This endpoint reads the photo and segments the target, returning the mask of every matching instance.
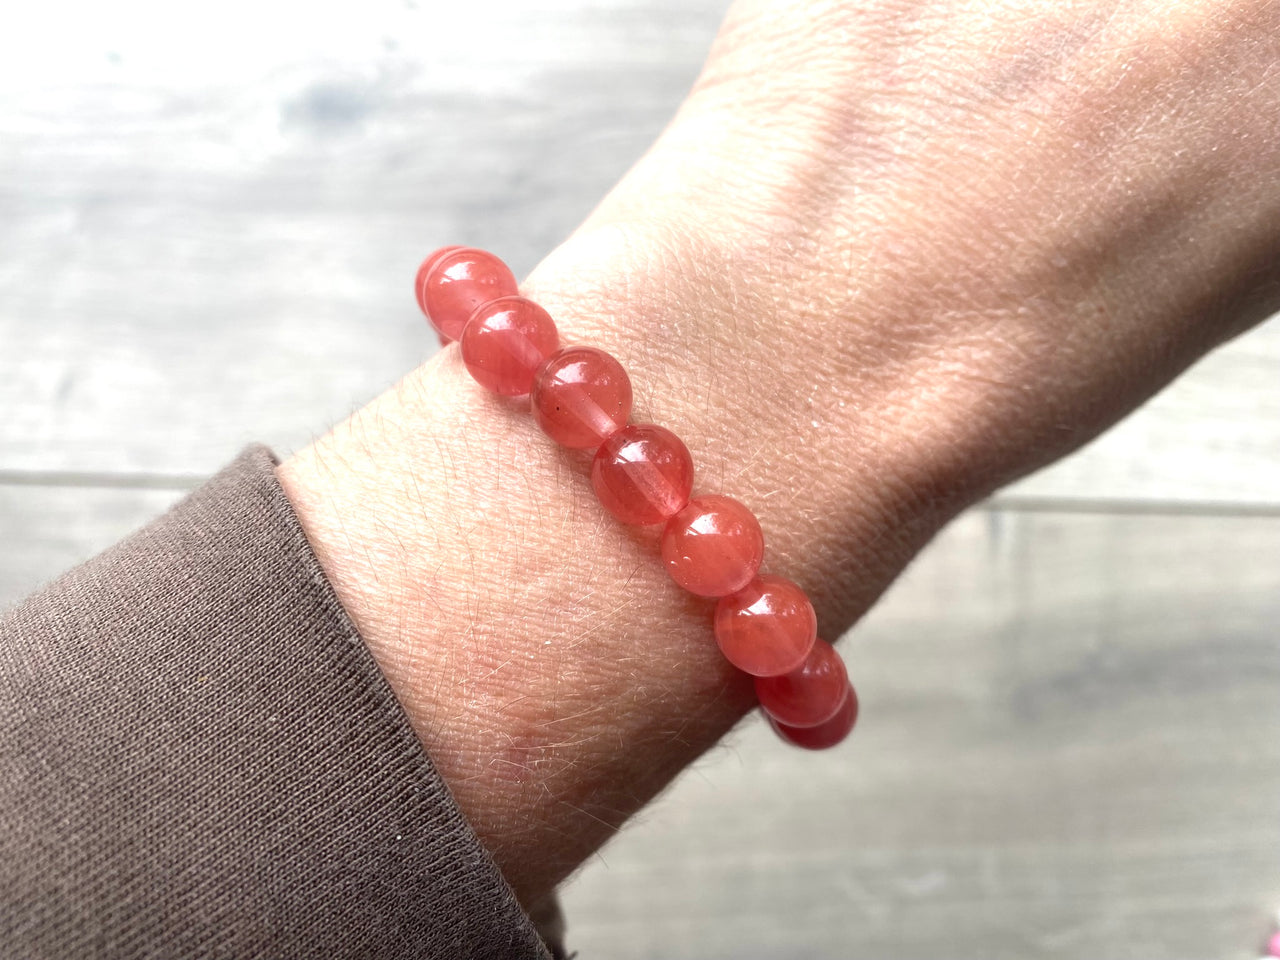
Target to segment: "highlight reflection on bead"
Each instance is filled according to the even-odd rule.
[[[415,277],[415,298],[424,315],[428,314],[425,298],[425,290],[426,280],[431,274],[437,262],[445,255],[464,248],[457,245],[452,245],[439,248],[431,253],[424,259],[419,267]]]
[[[505,396],[523,396],[530,392],[536,371],[558,346],[558,333],[554,322],[542,307],[530,300],[515,295],[486,302],[477,309],[462,334],[461,345],[462,359],[474,379],[487,389]]]
[[[845,696],[838,711],[832,718],[817,726],[804,728],[787,726],[770,719],[771,724],[777,734],[786,741],[802,748],[814,750],[826,749],[836,745],[845,739],[852,730],[857,720],[859,705],[856,692],[852,686],[848,684]]]
[[[570,346],[552,355],[536,374],[531,396],[531,406],[535,419],[546,434],[562,446],[574,449],[588,449],[599,445],[626,424],[632,405],[632,390],[629,378],[620,363],[607,352],[586,346]]]
[[[756,676],[755,687],[760,705],[772,719],[791,727],[813,727],[827,721],[839,710],[849,682],[846,669],[840,656],[829,643],[819,638],[815,640],[809,654],[799,666],[788,672],[773,676]]]
[[[704,597],[722,597],[743,589],[757,573],[763,559],[764,541],[760,525],[752,512],[737,500],[723,495],[706,495],[694,499],[669,521],[662,535],[661,555],[669,573],[678,584],[693,593]]]
[[[419,269],[416,287],[419,306],[442,338],[459,340],[468,321],[478,307],[492,300],[517,294],[518,286],[515,277],[504,262],[486,251],[464,247],[445,247],[431,254]]]
[[[756,677],[770,677],[788,673],[801,667],[814,645],[817,633],[817,618],[809,598],[798,585],[782,577],[763,575],[754,579],[742,590],[721,599],[717,605],[714,618],[715,636],[722,652],[731,663]]]
[[[688,502],[693,480],[693,461],[684,443],[671,431],[653,424],[628,425],[609,437],[599,448],[592,463],[592,485],[601,504],[623,523],[645,525],[660,523],[677,513]]]

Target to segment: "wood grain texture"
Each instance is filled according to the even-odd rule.
[[[961,518],[930,546],[843,646],[862,696],[863,715],[857,735],[835,753],[815,755],[786,749],[753,719],[649,809],[571,883],[565,896],[573,943],[586,958],[888,958],[1230,960],[1252,956],[1280,899],[1280,584],[1280,518],[1064,514],[975,510]],[[0,515],[10,520],[0,553],[0,607],[140,525],[178,496],[173,491],[0,486]]]
[[[933,958],[995,960],[1033,957],[1194,960],[1255,957],[1280,896],[1280,565],[1256,561],[1278,554],[1280,519],[973,513],[962,518],[932,545],[842,647],[862,695],[862,719],[854,737],[833,754],[818,755],[785,749],[756,719],[695,769],[573,881],[565,898],[576,945],[587,956],[630,958]]]
[[[209,473],[252,438],[293,449],[386,387],[435,348],[410,292],[416,263],[437,244],[463,242],[496,249],[522,274],[572,229],[656,135],[696,74],[724,5],[718,2],[408,4],[233,3],[196,14],[131,0],[98,18],[85,4],[72,5],[90,21],[67,37],[64,23],[51,13],[43,43],[29,31],[0,38],[0,388],[0,469],[176,474]]]
[[[31,486],[0,483],[0,611],[63,571],[86,560],[151,520],[179,499],[180,491],[171,490],[70,486]]]
[[[444,242],[471,242],[499,250],[522,274],[570,230],[653,139],[695,76],[726,3],[692,0],[435,3],[373,2],[356,6],[237,1],[199,12],[131,0],[100,9],[80,2],[45,5],[0,40],[0,407],[0,471],[78,471],[189,476],[209,473],[249,440],[262,440],[287,453],[391,383],[434,348],[410,297],[409,280],[422,253]],[[1280,503],[1280,330],[1274,323],[1223,349],[1129,422],[1082,454],[1010,491],[1011,497]]]

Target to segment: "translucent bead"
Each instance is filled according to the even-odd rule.
[[[419,305],[441,337],[450,340],[459,340],[469,319],[479,306],[497,298],[517,295],[517,281],[508,267],[499,258],[485,251],[464,247],[446,247],[434,252],[424,261],[418,272],[417,288]]]
[[[818,638],[801,666],[781,675],[756,677],[755,688],[761,706],[772,719],[789,727],[806,728],[816,726],[832,718],[842,705],[849,683],[845,665],[833,646]]]
[[[554,322],[542,307],[530,300],[515,295],[487,302],[478,308],[467,324],[460,342],[462,358],[473,378],[485,388],[504,396],[523,396],[530,392],[536,371],[558,347],[558,333]]]
[[[841,742],[850,732],[856,723],[859,707],[857,695],[852,686],[847,685],[846,694],[837,711],[829,720],[812,727],[793,727],[769,720],[775,731],[782,739],[792,744],[806,749],[817,750],[829,748]]]
[[[814,646],[817,633],[816,615],[807,595],[798,585],[782,577],[763,575],[755,578],[743,589],[720,600],[714,614],[714,631],[717,642],[726,658],[740,669],[757,677],[771,677],[788,673],[801,667]]]
[[[444,255],[464,248],[460,246],[454,245],[440,248],[424,259],[417,272],[415,280],[415,297],[420,308],[425,316],[427,312],[424,297],[424,286],[426,278],[430,273],[437,261]],[[433,326],[441,348],[454,341],[446,336]]]
[[[568,448],[585,449],[596,447],[626,424],[632,405],[632,388],[626,372],[616,359],[602,350],[584,346],[572,346],[560,350],[549,359],[536,374],[531,396],[531,405],[535,419],[546,434],[558,443]]]
[[[593,460],[591,474],[593,487],[600,502],[607,510],[624,523],[642,525],[660,523],[675,515],[688,502],[693,480],[693,462],[688,450],[682,441],[668,429],[652,424],[628,425],[614,433],[601,445]]]
[[[464,249],[460,246],[454,245],[439,248],[428,255],[422,262],[417,271],[415,278],[415,298],[419,307],[426,316],[427,308],[425,300],[425,283],[427,278],[431,273],[436,263],[441,257],[454,251]]]
[[[741,590],[755,577],[763,558],[764,542],[760,525],[750,509],[728,496],[708,495],[694,499],[669,521],[662,534],[661,555],[669,573],[678,584],[693,593],[704,597],[723,597]]]

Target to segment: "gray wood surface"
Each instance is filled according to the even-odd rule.
[[[282,0],[230,4],[198,14],[130,0],[99,9],[85,2],[29,9],[23,31],[7,31],[0,44],[0,373],[0,471],[79,471],[188,477],[209,472],[251,438],[292,450],[395,379],[434,348],[409,294],[412,273],[424,252],[445,242],[476,243],[498,251],[523,273],[572,228],[659,131],[695,75],[725,4],[706,0],[543,3],[305,5]],[[1280,504],[1280,329],[1273,323],[1229,345],[1095,447],[1013,490],[1026,497]]]
[[[860,729],[832,755],[786,750],[757,719],[691,773],[570,885],[566,905],[585,957],[635,958],[1002,958],[1239,958],[1255,956],[1280,892],[1280,565],[1274,562],[1280,519],[971,512],[931,546],[864,623],[844,640],[844,653],[863,696]],[[1267,556],[1274,561],[1224,563],[1224,558]]]
[[[846,645],[866,703],[860,734],[834,757],[784,752],[752,724],[698,768],[583,872],[567,893],[573,941],[587,957],[1244,958],[1257,949],[1280,897],[1280,329],[1275,320],[1213,354],[1159,398],[1083,452],[999,495],[1004,508],[971,511],[928,550]],[[385,386],[434,349],[408,290],[419,257],[442,242],[490,246],[523,272],[565,235],[648,144],[693,79],[725,4],[696,0],[303,3],[299,0],[234,0],[208,8],[135,0],[72,2],[23,6],[20,28],[0,31],[0,606],[144,522],[251,439],[292,450]]]
[[[170,506],[179,497],[177,491],[134,488],[88,487],[76,484],[62,486],[52,485],[0,484],[0,581],[0,611],[63,571],[81,562],[127,535]]]

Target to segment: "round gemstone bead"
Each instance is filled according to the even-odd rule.
[[[438,260],[443,256],[463,248],[457,245],[452,245],[439,248],[428,255],[421,263],[415,277],[415,298],[424,315],[428,312],[424,297],[426,280]]]
[[[517,294],[517,282],[509,268],[497,257],[485,251],[464,247],[445,247],[430,255],[419,269],[417,287],[419,305],[439,334],[450,340],[460,339],[467,322],[479,306],[497,298],[513,296]]]
[[[530,393],[536,371],[558,347],[558,333],[553,320],[542,307],[530,300],[515,295],[486,302],[476,310],[462,334],[461,351],[464,363],[475,380],[487,389],[504,396],[522,396]]]
[[[593,460],[591,473],[592,485],[601,504],[622,522],[637,525],[659,524],[677,514],[688,501],[693,481],[693,462],[688,450],[682,441],[669,430],[652,423],[624,426],[603,442]]]
[[[426,278],[430,273],[437,261],[443,256],[456,250],[464,249],[460,246],[455,245],[439,248],[422,261],[415,278],[415,299],[425,316],[427,311],[424,299],[424,286]],[[434,330],[442,347],[453,341],[438,330]]]
[[[775,677],[801,668],[814,646],[817,633],[816,615],[807,595],[798,585],[782,577],[765,575],[754,578],[745,588],[720,600],[714,614],[714,633],[721,650],[727,659],[740,669],[757,677]]]
[[[847,685],[845,695],[836,713],[827,721],[812,727],[794,727],[783,724],[771,719],[770,722],[777,734],[787,742],[806,749],[817,750],[829,748],[841,742],[853,728],[857,719],[859,707],[856,692],[851,685]]]
[[[790,727],[805,728],[817,726],[833,717],[841,706],[849,683],[845,665],[832,645],[821,639],[816,639],[808,655],[800,666],[782,675],[756,676],[755,689],[761,706],[772,719]]]
[[[575,449],[595,448],[626,424],[632,405],[632,390],[629,378],[620,363],[608,353],[591,347],[573,346],[558,351],[537,371],[531,395],[531,405],[535,419],[546,434],[562,446]]]
[[[738,501],[726,496],[708,495],[693,499],[667,523],[661,538],[661,555],[669,573],[678,584],[694,594],[707,597],[723,597],[744,589],[755,576],[763,559],[764,545],[763,533],[757,520],[750,510]]]

